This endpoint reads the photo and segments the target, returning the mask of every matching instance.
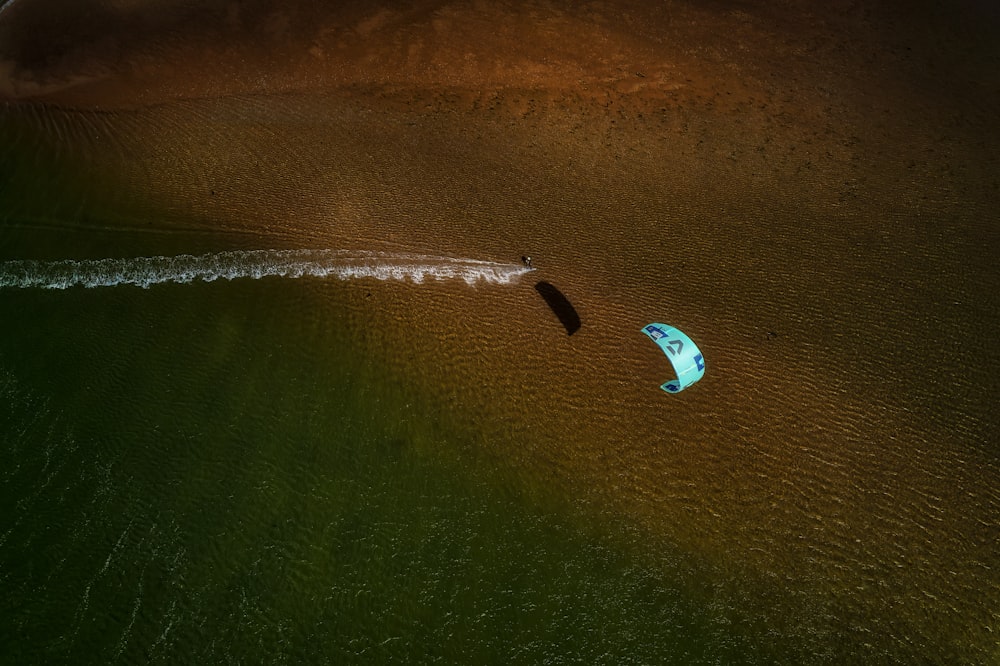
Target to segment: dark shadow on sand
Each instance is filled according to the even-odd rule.
[[[535,289],[539,293],[562,324],[571,337],[581,326],[581,320],[575,308],[560,290],[546,281],[542,281],[535,284]]]

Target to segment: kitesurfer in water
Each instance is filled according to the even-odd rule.
[[[522,256],[522,262],[525,267],[529,269],[533,268],[532,264],[532,260],[530,256]]]

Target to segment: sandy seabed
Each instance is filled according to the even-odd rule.
[[[0,12],[0,86],[7,123],[58,154],[88,198],[108,197],[119,210],[164,210],[160,229],[217,234],[230,249],[323,248],[421,252],[506,262],[531,253],[537,268],[514,288],[445,286],[374,294],[380,324],[412,332],[405,360],[386,342],[380,353],[462,427],[478,433],[475,445],[537,487],[609,510],[777,593],[775,622],[936,657],[985,662],[997,657],[999,496],[997,343],[1000,168],[994,137],[1000,112],[1000,52],[989,40],[998,18],[974,3],[898,7],[888,2],[786,3],[476,2],[349,3],[334,12],[303,3],[127,4],[35,3],[17,0]],[[657,390],[669,369],[638,329],[653,319],[681,326],[704,350],[709,372],[691,391],[672,398]],[[573,306],[583,325],[570,336],[534,286],[553,284]],[[100,231],[134,228],[136,215],[101,221]]]

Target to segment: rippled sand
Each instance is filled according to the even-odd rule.
[[[62,194],[128,211],[116,219],[74,221],[83,230],[144,232],[144,211],[157,211],[156,230],[206,237],[197,251],[312,248],[427,253],[506,263],[530,253],[537,268],[512,288],[469,287],[460,281],[379,300],[379,319],[411,334],[381,343],[380,355],[432,398],[456,429],[475,433],[474,446],[515,472],[525,485],[600,508],[594,514],[632,522],[725,570],[763,626],[806,636],[856,658],[889,654],[986,663],[998,657],[1000,466],[998,459],[998,227],[998,53],[987,37],[997,18],[973,3],[949,10],[900,10],[885,3],[812,5],[586,3],[413,3],[403,10],[359,3],[335,12],[243,2],[192,13],[123,4],[61,27],[40,4],[21,0],[3,10],[6,120],[16,150],[29,150],[38,136],[80,190]],[[706,379],[677,397],[659,391],[669,367],[638,330],[649,321],[667,321],[691,335],[707,356]],[[534,286],[542,280],[564,293],[582,325],[570,336]],[[48,46],[14,35],[14,25],[36,25],[66,37]],[[106,256],[97,244],[83,247],[84,259]]]

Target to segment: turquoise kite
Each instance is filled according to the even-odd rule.
[[[703,377],[705,369],[703,354],[688,336],[676,328],[660,323],[651,323],[641,330],[660,347],[670,361],[677,375],[677,380],[669,380],[661,386],[662,390],[672,394],[677,393],[697,382]]]

